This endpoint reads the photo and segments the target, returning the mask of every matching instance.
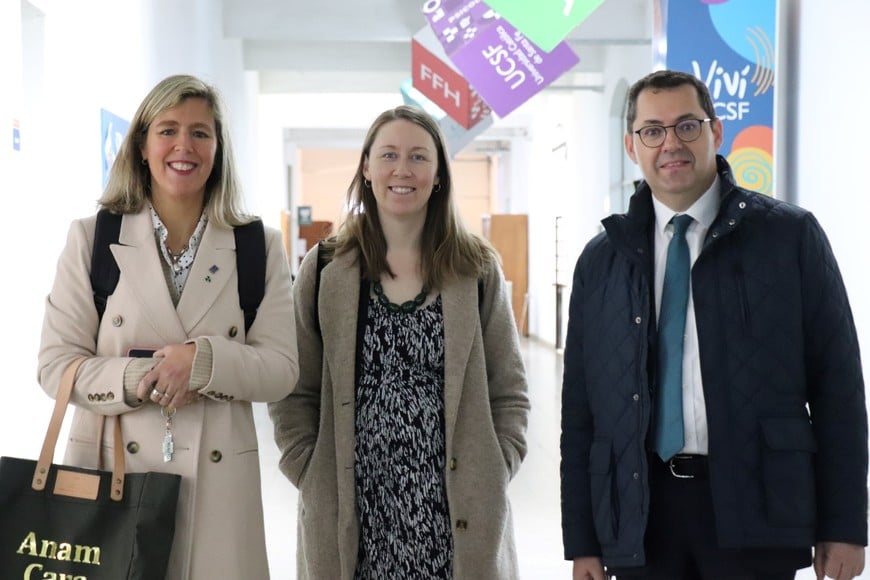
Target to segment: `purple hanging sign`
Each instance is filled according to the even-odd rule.
[[[480,0],[430,0],[424,6],[423,10],[435,34],[456,67],[497,115],[504,117],[578,63],[579,58],[564,41],[549,52],[544,51]]]

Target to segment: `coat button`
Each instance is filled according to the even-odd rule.
[[[107,400],[109,401],[113,401],[114,399],[114,394],[113,392],[109,392],[107,395]]]
[[[123,317],[119,315],[115,315],[112,319],[112,325],[116,327],[120,327],[123,323]]]
[[[139,445],[136,441],[132,441],[127,444],[126,448],[129,453],[134,454],[138,453],[139,449]]]
[[[733,227],[734,226],[737,224],[736,220],[732,218],[728,222],[729,226]]]
[[[215,463],[221,462],[222,458],[222,453],[218,450],[213,450],[210,454],[210,460]]]
[[[236,337],[238,333],[238,328],[235,326],[231,326],[228,332],[228,335],[232,338]]]
[[[635,393],[632,397],[633,401],[635,402],[639,401],[639,394]]]
[[[738,205],[739,208],[741,209],[745,209],[746,205],[746,203],[744,202],[740,202]]]
[[[94,400],[94,395],[92,394],[88,394],[87,398],[89,402],[93,402]]]
[[[635,319],[635,323],[638,325],[641,324],[642,320],[643,319],[639,316],[638,315]]]
[[[461,530],[466,530],[467,528],[467,521],[462,519],[458,519],[460,520],[456,520],[456,529]]]
[[[453,458],[451,458],[449,464],[449,469],[451,470],[455,470],[457,466],[457,461],[455,457]]]

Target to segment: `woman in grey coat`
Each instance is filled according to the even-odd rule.
[[[436,123],[423,110],[404,106],[381,113],[367,133],[356,175],[348,190],[348,215],[335,237],[310,251],[303,261],[294,288],[301,377],[293,394],[269,407],[281,456],[280,468],[299,490],[298,579],[355,580],[390,578],[449,579],[516,579],[518,573],[507,487],[526,453],[525,433],[529,408],[525,374],[505,282],[495,253],[485,241],[464,230],[451,200],[451,177],[442,136]]]

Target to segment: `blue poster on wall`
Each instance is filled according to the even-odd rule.
[[[776,29],[776,0],[670,0],[667,4],[666,27],[667,47],[666,68],[692,73],[708,85],[717,115],[723,121],[724,137],[720,153],[727,158],[739,185],[772,195],[773,157],[773,123]]]
[[[12,139],[14,151],[21,151],[21,144],[20,125],[18,119],[13,119]]]
[[[107,182],[110,170],[119,150],[124,137],[129,129],[129,122],[104,109],[101,109],[101,149],[102,171],[102,185],[104,189]]]

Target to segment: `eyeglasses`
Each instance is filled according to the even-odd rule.
[[[703,119],[685,119],[676,124],[667,126],[657,125],[652,125],[646,126],[634,132],[645,146],[652,148],[660,147],[665,142],[668,129],[673,129],[676,136],[683,142],[692,142],[699,138],[701,132],[702,124],[713,121],[709,118]]]

